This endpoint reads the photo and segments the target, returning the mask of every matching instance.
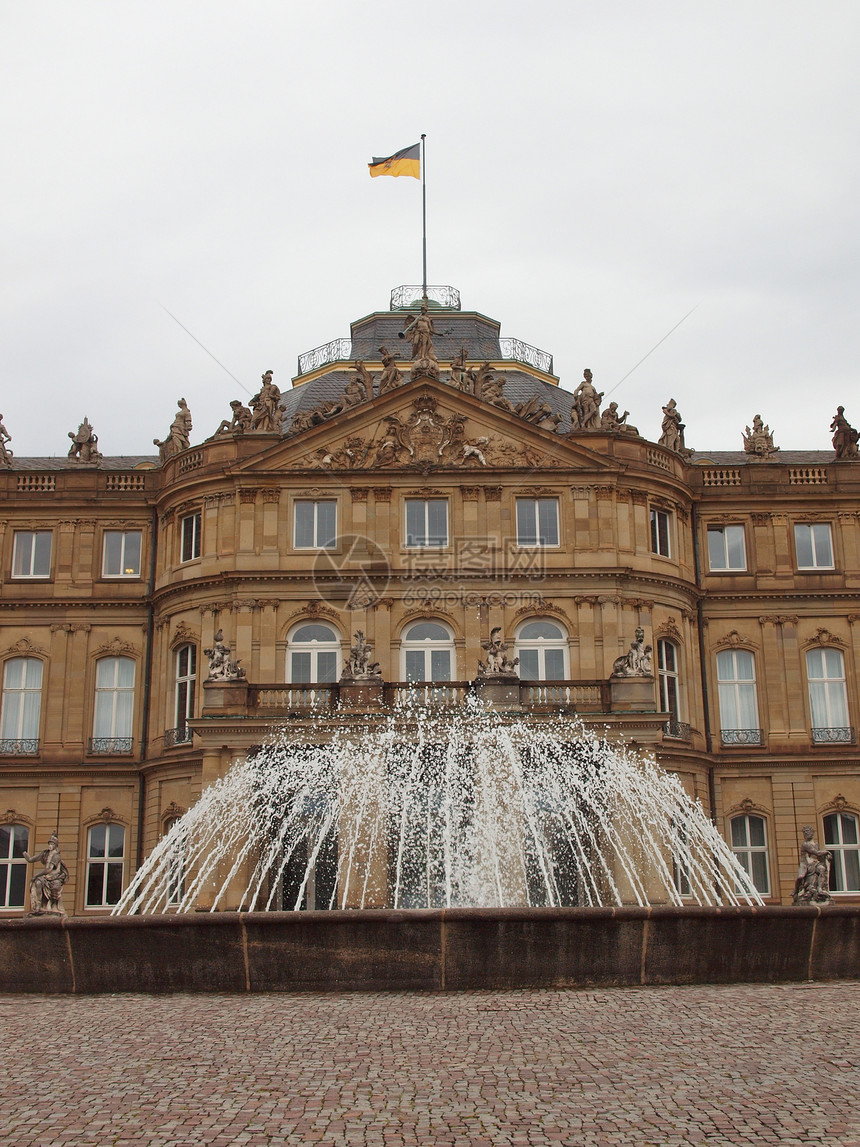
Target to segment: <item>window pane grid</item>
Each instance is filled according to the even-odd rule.
[[[834,569],[831,528],[829,523],[796,523],[794,527],[796,556],[798,569]]]
[[[448,506],[447,499],[406,499],[406,547],[443,547],[448,545],[448,529],[447,522]]]
[[[50,577],[52,531],[16,531],[14,536],[12,577]]]
[[[300,500],[295,503],[294,516],[294,548],[334,548],[336,544],[336,502],[331,500],[321,501]]]
[[[136,578],[140,576],[140,566],[142,542],[142,531],[106,531],[104,537],[103,577],[125,577]]]

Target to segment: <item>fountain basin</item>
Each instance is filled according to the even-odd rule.
[[[44,917],[0,920],[0,993],[217,992],[411,990],[438,991],[597,987],[697,983],[766,982],[860,977],[860,906],[831,905],[792,907],[743,905],[576,908],[476,908],[286,912],[237,912],[85,918]]]

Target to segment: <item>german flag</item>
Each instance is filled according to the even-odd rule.
[[[372,162],[368,165],[370,176],[374,178],[380,176],[410,176],[420,180],[420,142],[385,158],[373,158]]]

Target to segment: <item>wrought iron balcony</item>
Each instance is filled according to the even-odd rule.
[[[553,356],[549,353],[532,346],[520,340],[511,338],[499,338],[501,357],[529,365],[549,374],[553,374]]]
[[[128,754],[132,752],[133,746],[133,737],[93,737],[88,742],[88,754]]]
[[[673,719],[664,722],[663,729],[664,736],[674,739],[689,741],[691,737],[691,727],[689,723],[684,722]]]
[[[0,755],[37,755],[39,752],[40,738],[2,738],[0,741]]]
[[[853,727],[812,727],[812,740],[813,744],[844,743],[850,744],[854,742],[854,731]]]
[[[352,340],[347,337],[333,340],[299,356],[298,361],[298,374],[300,375],[330,363],[341,361],[350,361],[352,357]]]
[[[424,296],[424,289],[422,285],[401,285],[392,290],[390,298],[390,310],[394,311],[408,309],[420,304]],[[449,285],[428,285],[425,292],[429,303],[434,303],[439,307],[446,309],[459,311],[461,307],[459,290]]]
[[[720,729],[720,736],[723,746],[762,746],[764,742],[764,731],[760,729]]]
[[[193,740],[193,732],[187,725],[176,728],[165,730],[163,742],[165,748],[170,748],[182,744],[190,744]]]

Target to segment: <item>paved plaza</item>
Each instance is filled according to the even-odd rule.
[[[860,1036],[860,982],[824,984],[431,994],[353,993],[341,995],[0,997],[7,1058],[0,1113],[5,1142],[21,1147],[99,1147],[248,1144],[462,1145],[635,1144],[644,1147],[683,1144],[819,1144],[860,1147],[858,1040]]]

